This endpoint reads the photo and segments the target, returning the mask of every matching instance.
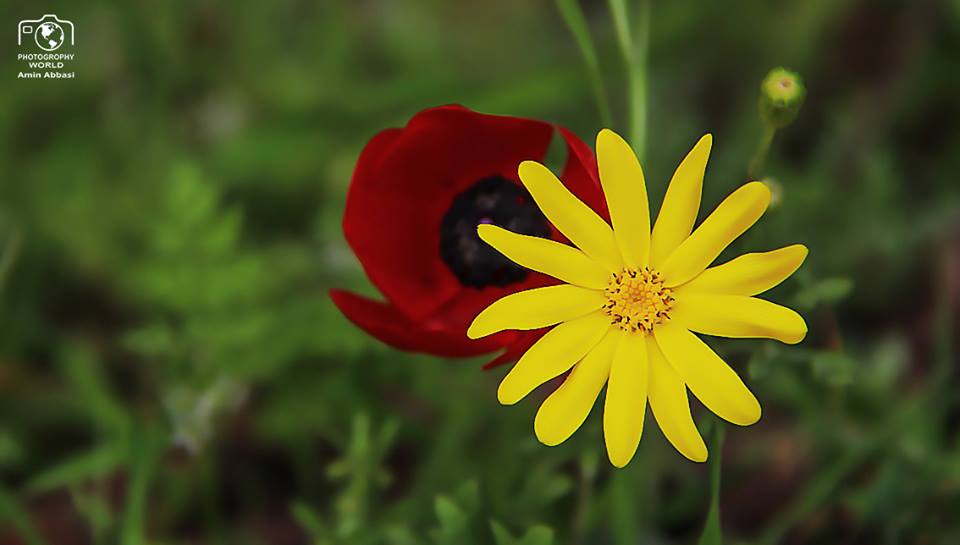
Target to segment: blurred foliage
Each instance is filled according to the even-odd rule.
[[[552,2],[402,0],[233,2],[91,2],[45,6],[77,25],[77,80],[18,80],[10,39],[0,60],[0,285],[0,543],[409,544],[500,545],[694,543],[711,499],[708,468],[684,461],[649,424],[637,458],[623,471],[613,471],[604,460],[598,409],[572,439],[556,449],[538,445],[530,428],[537,401],[502,409],[493,394],[502,369],[481,373],[478,362],[449,362],[391,351],[350,326],[326,298],[332,285],[372,292],[341,236],[340,217],[353,163],[367,138],[428,106],[457,102],[481,111],[541,118],[566,125],[589,141],[601,124],[592,98],[599,88],[611,92],[613,120],[625,119],[625,84],[607,3],[581,0],[596,45],[597,73],[579,63],[580,48]],[[799,347],[737,341],[713,343],[745,376],[765,407],[763,421],[747,429],[727,427],[720,515],[726,543],[948,544],[960,540],[960,407],[956,366],[960,267],[960,70],[960,2],[827,0],[787,3],[752,0],[736,3],[655,2],[650,16],[646,174],[655,207],[679,158],[704,131],[716,137],[701,208],[708,210],[742,181],[765,132],[757,108],[759,82],[771,68],[782,65],[802,75],[807,99],[794,124],[778,132],[756,176],[777,185],[778,205],[724,256],[802,241],[811,253],[801,272],[771,295],[804,313],[812,333]],[[37,17],[37,5],[18,1],[0,4],[4,22]],[[695,405],[705,435],[708,420]]]

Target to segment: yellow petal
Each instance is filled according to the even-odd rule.
[[[512,261],[524,267],[552,276],[565,282],[592,289],[602,289],[606,287],[611,273],[577,249],[551,240],[514,233],[491,224],[480,224],[478,228],[478,236]]]
[[[693,394],[710,410],[725,420],[738,425],[749,425],[755,423],[761,417],[761,409],[759,403],[740,378],[718,355],[697,337],[677,322],[672,321],[655,327],[654,334],[658,346],[670,364],[688,386]]]
[[[737,295],[698,293],[687,293],[681,288],[670,312],[671,318],[691,330],[702,334],[732,338],[764,338],[775,339],[788,344],[796,344],[806,336],[807,327],[802,317],[793,310],[759,298]]]
[[[546,399],[537,412],[534,424],[535,433],[540,442],[549,446],[558,445],[567,439],[580,427],[587,417],[600,391],[608,378],[612,360],[620,335],[607,333],[603,338],[573,369],[568,377],[559,388]]]
[[[644,335],[623,332],[617,329],[613,331],[621,336],[618,347],[614,353],[606,394],[603,423],[605,443],[610,461],[615,467],[624,467],[634,456],[641,437],[646,407],[648,376],[648,356]]]
[[[699,462],[705,461],[708,455],[707,448],[693,420],[687,394],[687,388],[677,373],[666,360],[653,338],[648,336],[647,343],[649,355],[649,403],[656,421],[667,439],[679,452],[692,461]]]
[[[612,230],[608,224],[589,207],[572,194],[548,168],[541,164],[533,161],[525,161],[519,165],[518,173],[523,184],[531,194],[540,209],[553,225],[588,256],[604,265],[611,272],[618,272],[623,266]]]
[[[647,265],[650,242],[650,226],[648,201],[642,169],[632,149],[620,136],[608,129],[604,129],[599,132],[596,143],[599,172],[602,186],[610,215],[615,237],[624,261],[629,267],[640,267]]]
[[[756,222],[766,209],[770,199],[770,190],[762,182],[752,182],[742,186],[725,199],[704,221],[666,260],[661,270],[666,286],[673,287],[685,283],[699,274],[734,240]]]
[[[528,330],[542,328],[579,317],[601,308],[606,300],[602,292],[568,284],[559,285],[527,290],[508,295],[494,302],[480,313],[473,321],[467,331],[467,336],[473,340],[504,330]]]
[[[767,252],[745,254],[723,264],[708,269],[683,286],[683,290],[751,296],[764,292],[779,284],[799,268],[808,254],[807,247],[797,244]]]
[[[567,371],[598,343],[610,325],[609,318],[599,311],[561,324],[553,328],[532,346],[527,351],[501,382],[498,389],[498,400],[505,405],[511,405],[519,401],[537,387],[549,380]]]
[[[712,136],[708,134],[702,137],[682,161],[674,173],[667,190],[651,236],[650,262],[652,267],[659,267],[677,247],[690,235],[698,214],[704,175],[712,144]]]

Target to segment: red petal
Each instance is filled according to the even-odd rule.
[[[465,334],[466,330],[475,317],[483,310],[495,301],[512,293],[559,283],[559,281],[546,275],[530,271],[524,281],[503,287],[490,286],[482,289],[466,288],[458,296],[436,311],[428,320],[443,323],[447,329],[461,331]]]
[[[391,305],[377,301],[349,292],[333,289],[328,292],[334,303],[346,317],[359,327],[382,342],[404,351],[422,352],[447,357],[459,357],[474,356],[491,352],[511,343],[518,335],[514,332],[506,332],[483,339],[475,340],[468,339],[464,332],[452,332],[441,329],[431,329],[429,325],[412,321]]]
[[[609,220],[609,215],[601,188],[595,155],[589,146],[569,130],[563,127],[558,128],[567,145],[568,153],[567,161],[561,178],[568,189],[605,219]]]
[[[524,331],[520,332],[516,340],[506,348],[504,352],[483,366],[484,371],[502,365],[515,362],[538,340],[551,328],[545,328],[543,329]]]
[[[475,113],[460,106],[445,106],[419,112],[404,129],[387,130],[373,138],[361,155],[349,189],[344,219],[345,234],[370,279],[399,311],[416,320],[425,319],[459,295],[463,288],[439,257],[439,225],[454,196],[481,178],[498,175],[515,180],[518,163],[527,159],[542,160],[552,135],[552,127],[540,121]]]

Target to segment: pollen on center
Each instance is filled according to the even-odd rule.
[[[645,335],[650,334],[655,326],[669,320],[669,312],[674,299],[669,288],[665,287],[659,272],[644,266],[640,269],[625,269],[618,273],[614,273],[604,292],[607,300],[603,308],[613,324],[628,332],[638,332]]]

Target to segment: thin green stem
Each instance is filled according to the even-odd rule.
[[[761,173],[774,138],[777,129],[773,125],[765,124],[764,131],[757,149],[749,164],[748,171],[748,176],[752,179],[757,178]]]
[[[629,473],[621,470],[617,470],[611,475],[609,489],[611,510],[610,515],[610,522],[612,537],[612,542],[616,545],[633,545],[640,534],[640,519],[641,505],[636,488],[630,478]]]
[[[648,53],[649,49],[651,0],[641,0],[639,4],[634,57],[632,65],[631,78],[631,86],[632,90],[630,98],[631,124],[631,136],[634,148],[638,157],[642,160],[645,153],[647,137]]]
[[[633,55],[633,50],[632,39],[627,9],[626,0],[609,0],[609,5],[611,10],[619,47],[624,60],[630,61]]]
[[[593,94],[595,98],[602,124],[607,127],[612,123],[612,119],[605,85],[600,68],[593,40],[584,14],[577,0],[555,0],[557,7],[567,26],[577,43],[588,73]]]
[[[149,426],[144,429],[136,430],[132,438],[129,465],[129,479],[125,501],[125,508],[122,516],[121,541],[122,545],[141,545],[146,543],[145,528],[145,518],[149,488],[156,471],[156,466],[162,445],[162,438],[160,434]]]
[[[722,451],[725,435],[724,425],[719,421],[715,421],[711,432],[710,445],[710,480],[711,494],[709,507],[703,531],[697,545],[722,545],[722,530],[720,516],[720,496],[722,465]]]
[[[633,34],[627,9],[626,0],[609,0],[610,7],[616,31],[618,44],[625,66],[627,81],[628,121],[628,139],[641,162],[645,153],[647,114],[647,66],[649,43],[650,16],[651,8],[650,0],[639,0],[635,34]]]
[[[569,541],[570,545],[580,545],[583,541],[586,527],[587,517],[597,471],[597,460],[593,450],[581,456],[579,462],[578,492],[575,510],[571,522],[570,537]]]
[[[72,484],[68,487],[72,501],[76,509],[86,520],[89,526],[91,543],[97,545],[104,544],[112,522],[105,494],[103,479],[97,479],[92,490],[86,491],[78,484]]]

